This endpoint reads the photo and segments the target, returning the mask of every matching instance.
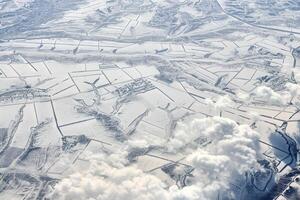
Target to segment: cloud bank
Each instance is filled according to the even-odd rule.
[[[253,94],[253,96],[269,103],[273,105],[278,105],[278,106],[282,105],[286,105],[288,102],[290,97],[287,93],[283,94],[279,94],[281,93],[275,91],[271,88],[266,86],[260,86],[258,87],[257,87]]]
[[[296,98],[298,98],[300,93],[300,85],[288,82],[287,82],[285,86],[285,90],[281,91],[275,91],[271,88],[266,86],[261,86],[257,87],[251,95],[256,98],[258,98],[264,101],[270,103],[268,104],[279,106],[286,105],[292,102],[297,103],[300,101]]]
[[[234,103],[229,96],[225,95],[223,96],[219,96],[214,100],[210,98],[205,99],[205,101],[208,105],[209,106],[213,108],[218,111],[222,111],[225,108],[233,105]]]
[[[157,177],[142,171],[135,165],[125,161],[126,155],[119,152],[116,152],[108,156],[104,153],[93,154],[87,157],[90,166],[82,170],[75,169],[74,173],[60,181],[55,187],[54,191],[50,195],[50,199],[67,200],[75,199],[82,200],[120,200],[118,199],[129,200],[135,199],[152,200],[160,199],[169,200],[204,200],[217,199],[219,196],[233,198],[236,194],[230,190],[231,183],[235,183],[241,185],[240,182],[243,178],[246,171],[257,170],[258,166],[257,162],[259,146],[258,139],[258,134],[246,125],[239,125],[230,119],[218,117],[211,117],[202,119],[192,118],[179,122],[173,136],[166,145],[169,152],[177,153],[180,152],[187,157],[182,161],[194,167],[193,176],[186,187],[180,189],[175,185],[168,186]]]

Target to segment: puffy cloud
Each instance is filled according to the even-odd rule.
[[[134,166],[126,166],[124,165],[114,166],[106,162],[110,158],[103,159],[104,154],[98,154],[90,158],[89,167],[81,170],[77,170],[67,178],[65,178],[56,185],[54,192],[50,196],[51,199],[66,200],[118,200],[120,199],[127,200],[137,199],[154,200],[161,198],[166,199],[170,198],[168,192],[165,188],[166,187],[162,181],[156,177],[145,173]]]
[[[249,116],[252,122],[254,122],[254,123],[260,120],[260,116],[259,113],[258,113],[254,111],[250,111],[249,114]]]
[[[168,144],[169,149],[174,152],[179,151],[181,152],[183,147],[189,146],[190,150],[187,156],[186,161],[194,167],[195,169],[193,174],[195,178],[192,185],[184,188],[181,190],[173,193],[173,197],[176,199],[217,199],[218,195],[224,196],[225,194],[232,198],[234,194],[230,192],[230,183],[233,183],[242,178],[245,172],[260,169],[257,161],[259,157],[258,154],[259,148],[258,135],[259,134],[246,125],[239,125],[230,119],[218,117],[211,117],[213,118],[195,119],[190,119],[184,122],[179,123],[173,137]],[[207,145],[201,145],[197,139],[201,138],[201,141]]]
[[[296,98],[299,97],[300,91],[300,85],[288,82],[285,85],[285,89],[281,91],[275,91],[271,88],[266,86],[261,86],[257,87],[251,95],[253,97],[258,98],[263,101],[267,102],[272,105],[279,106],[286,105],[291,102],[299,104],[299,100]]]
[[[74,169],[74,173],[60,181],[55,187],[54,191],[50,194],[50,198],[61,200],[77,199],[102,200],[137,199],[154,200],[158,199],[171,200],[206,200],[217,199],[219,195],[223,197],[234,198],[234,193],[230,189],[232,183],[242,179],[245,172],[251,170],[256,169],[258,156],[257,152],[259,148],[258,141],[258,134],[246,125],[239,125],[235,122],[229,119],[219,117],[205,118],[201,119],[189,117],[188,119],[180,122],[175,130],[174,134],[170,141],[166,145],[169,150],[175,152],[179,151],[186,156],[185,162],[194,168],[193,175],[187,186],[179,189],[175,184],[169,187],[156,176],[143,172],[135,165],[126,161],[126,151],[118,151],[108,154],[104,153],[90,154],[85,155],[86,159],[89,160],[89,166],[83,169]],[[127,142],[132,147],[143,147],[148,144],[144,141]],[[204,146],[205,141],[210,143]],[[189,150],[181,150],[184,147]]]
[[[249,93],[244,92],[242,91],[238,91],[237,96],[237,98],[243,101],[249,101],[250,100],[250,96]]]
[[[287,90],[288,92],[289,90],[289,92],[292,97],[298,96],[300,93],[300,85],[296,84],[295,84],[288,82],[288,84],[287,82],[285,86]]]
[[[170,192],[172,192],[170,196],[172,200],[200,200],[198,199],[205,200],[211,200],[218,199],[218,197],[224,197],[222,198],[229,197],[234,197],[234,194],[229,191],[225,194],[222,194],[222,191],[224,191],[224,188],[229,188],[229,185],[223,185],[223,182],[215,181],[213,181],[208,184],[205,184],[200,182],[197,184],[191,186],[185,187],[184,188],[180,190],[174,187],[171,188]],[[230,199],[235,199],[233,198],[232,198]]]
[[[280,93],[275,91],[271,88],[266,86],[260,86],[255,89],[255,90],[252,94],[254,97],[259,98],[262,100],[267,102],[273,105],[285,105],[289,102],[290,98],[290,94],[287,92]]]
[[[133,148],[143,148],[148,147],[150,146],[149,142],[143,139],[136,139],[131,140],[127,140],[129,141],[127,142],[129,149],[130,147]]]
[[[227,137],[242,136],[242,134],[251,134],[251,139],[257,138],[256,132],[249,128],[248,126],[244,125],[239,126],[236,122],[227,118],[217,117],[210,117],[201,119],[197,118],[193,119],[186,119],[188,120],[178,122],[177,128],[174,132],[173,137],[169,140],[168,147],[170,151],[175,151],[188,145],[193,148],[193,147],[198,145],[199,141],[218,141]]]
[[[205,103],[207,103],[209,107],[214,109],[215,111],[219,112],[223,111],[224,108],[232,106],[234,103],[228,95],[223,95],[225,96],[219,96],[215,99],[213,99],[209,98],[205,99]]]

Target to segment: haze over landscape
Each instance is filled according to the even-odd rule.
[[[300,0],[0,0],[0,199],[7,200],[218,200],[300,200],[300,11]]]

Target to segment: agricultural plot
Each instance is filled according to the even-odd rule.
[[[70,1],[38,0],[0,1],[0,199],[100,199],[106,200],[129,199],[204,200],[227,199],[247,200],[256,199],[300,199],[300,194],[300,112],[300,4],[295,0],[286,1],[192,0],[181,1],[147,0],[74,0]]]

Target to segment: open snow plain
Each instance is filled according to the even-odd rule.
[[[300,4],[297,0],[0,0],[0,200],[57,200],[230,200],[275,199],[279,200],[300,199]]]

